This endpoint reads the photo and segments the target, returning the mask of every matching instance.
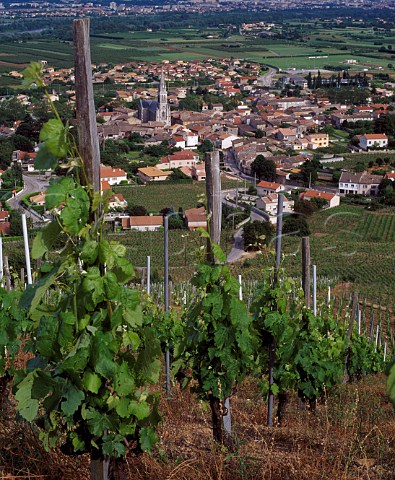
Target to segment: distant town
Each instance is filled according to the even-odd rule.
[[[279,1],[273,0],[262,0],[258,2],[254,0],[193,0],[185,1],[181,0],[157,2],[147,1],[136,4],[132,1],[119,3],[111,1],[107,2],[70,2],[66,0],[50,2],[43,0],[37,0],[33,2],[17,1],[0,3],[0,17],[11,18],[34,18],[51,16],[56,17],[71,17],[86,15],[120,16],[142,14],[155,14],[173,12],[200,13],[239,10],[257,11],[308,8],[316,9],[327,8],[358,8],[395,9],[394,3],[389,0],[352,0],[348,1],[336,0],[322,2],[318,0],[283,0]]]

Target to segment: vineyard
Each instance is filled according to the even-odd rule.
[[[129,205],[144,205],[149,212],[157,214],[161,210],[165,208],[173,208],[176,212],[180,208],[187,209],[196,207],[205,195],[205,183],[181,184],[170,185],[166,183],[160,183],[154,182],[149,183],[145,186],[119,186],[114,188],[114,193],[122,193]],[[241,183],[234,180],[229,180],[226,176],[222,178],[222,188],[227,189],[234,188]]]
[[[309,221],[310,228],[312,233],[310,238],[312,263],[317,265],[318,272],[320,276],[336,279],[338,283],[351,285],[358,290],[371,301],[380,301],[384,304],[392,303],[393,287],[395,280],[395,266],[393,258],[393,244],[395,232],[395,214],[388,212],[371,212],[360,207],[348,206],[341,206],[315,214]],[[284,266],[290,275],[300,277],[301,258],[300,239],[293,237],[284,237]],[[259,269],[268,264],[267,256],[259,254],[256,258],[248,260],[239,269],[246,279],[259,279]]]

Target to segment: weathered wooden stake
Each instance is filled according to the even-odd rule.
[[[272,391],[272,387],[274,383],[274,371],[275,357],[276,343],[273,337],[270,342],[269,349],[269,392],[268,401],[267,424],[269,427],[273,427],[273,417],[274,395]],[[277,220],[276,231],[276,259],[274,281],[275,285],[278,281],[278,276],[281,260],[282,238],[283,202],[284,198],[283,194],[279,194],[278,197]]]
[[[302,240],[302,287],[304,292],[305,300],[307,308],[310,308],[310,250],[309,237],[303,237]]]
[[[74,33],[74,52],[75,74],[76,104],[76,118],[78,127],[79,151],[84,163],[87,178],[80,178],[83,184],[90,184],[95,192],[100,192],[100,151],[93,91],[91,59],[89,33],[90,23],[90,18],[77,19],[73,21]]]
[[[205,157],[206,173],[206,185],[207,205],[209,221],[209,230],[211,241],[220,245],[221,227],[222,206],[220,172],[219,163],[219,154],[218,150],[213,152],[207,152]]]
[[[239,300],[243,300],[242,283],[242,276],[240,275],[238,275],[239,287]]]
[[[85,185],[90,185],[94,192],[100,192],[100,155],[93,90],[90,45],[89,36],[90,18],[74,19],[73,26],[74,52],[75,76],[76,106],[76,116],[79,142],[78,147],[85,169],[81,169],[81,182]],[[104,456],[97,458],[91,456],[91,480],[108,480],[109,476],[109,458]],[[86,175],[82,174],[84,170]]]
[[[352,309],[347,332],[348,345],[345,357],[345,366],[343,378],[343,383],[347,383],[348,379],[348,373],[349,359],[351,351],[351,345],[354,323],[357,314],[357,310],[359,307],[358,295],[358,291],[355,291],[353,295],[352,305]]]
[[[208,218],[210,239],[212,243],[220,244],[221,234],[222,203],[221,192],[220,168],[219,159],[219,151],[207,152],[205,157],[206,173],[206,183],[207,211]],[[222,419],[223,427],[230,439],[231,436],[231,413],[230,400],[228,397],[223,399],[223,405],[225,412]],[[212,251],[210,241],[208,241],[207,250],[207,258],[212,262],[216,262]]]

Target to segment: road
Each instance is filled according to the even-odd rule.
[[[274,75],[276,75],[277,71],[275,68],[269,67],[268,66],[269,70],[265,74],[257,79],[258,85],[265,87],[270,87],[272,83]]]
[[[16,210],[22,208],[27,217],[31,219],[34,222],[40,222],[42,221],[41,217],[34,214],[29,210],[25,208],[21,203],[21,199],[26,195],[30,193],[45,191],[49,185],[49,178],[42,175],[23,174],[24,188],[16,196],[9,199],[8,202],[11,208]]]
[[[227,259],[227,263],[233,262],[237,260],[245,253],[244,248],[243,229],[241,228],[235,233],[234,238],[234,244],[230,253],[228,254]]]

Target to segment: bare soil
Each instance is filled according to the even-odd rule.
[[[139,456],[128,456],[127,461],[130,479],[137,480],[246,480],[334,480],[394,480],[395,428],[395,416],[386,392],[384,375],[367,378],[357,384],[342,385],[318,405],[315,414],[300,408],[297,398],[292,397],[283,426],[266,427],[266,402],[262,399],[254,379],[247,379],[232,400],[232,416],[235,446],[233,452],[214,443],[212,439],[209,408],[205,402],[199,402],[190,391],[182,391],[174,385],[171,400],[161,399],[163,422],[158,432],[159,440],[152,453]],[[37,438],[38,430],[15,419],[13,406],[9,405],[9,412],[4,416],[0,433],[0,466],[1,478],[8,478],[68,480],[89,480],[88,456],[65,456],[59,451],[45,452]]]

